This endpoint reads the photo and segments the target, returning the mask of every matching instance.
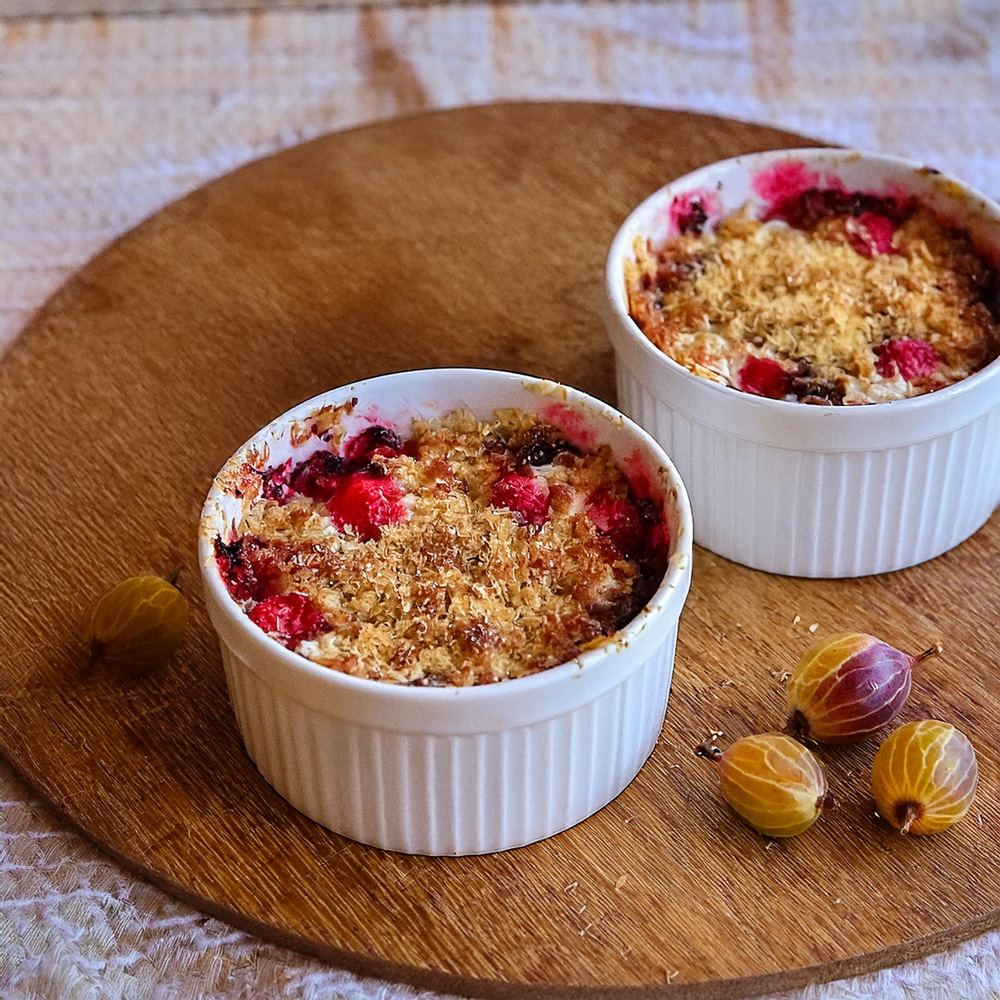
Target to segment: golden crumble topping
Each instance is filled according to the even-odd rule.
[[[747,207],[723,220],[712,234],[681,234],[659,248],[637,239],[636,260],[625,265],[630,313],[649,339],[676,361],[703,377],[765,396],[825,404],[882,402],[923,394],[962,380],[995,358],[1000,350],[1000,330],[992,308],[997,291],[995,276],[963,231],[948,228],[918,202],[811,190],[790,216],[762,221],[753,217]]]
[[[661,513],[650,500],[637,500],[606,446],[584,454],[568,443],[558,429],[522,411],[507,410],[484,423],[462,410],[436,422],[415,421],[408,441],[384,427],[370,427],[335,451],[324,449],[303,461],[256,472],[261,484],[230,539],[216,541],[217,562],[226,585],[255,622],[280,641],[320,664],[361,677],[415,685],[471,685],[521,677],[564,662],[630,621],[654,592],[666,568],[668,538]]]

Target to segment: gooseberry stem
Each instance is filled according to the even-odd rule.
[[[700,744],[694,750],[695,755],[709,760],[713,762],[717,762],[723,753],[717,746],[708,746],[704,744]]]
[[[789,718],[784,730],[785,734],[799,740],[809,739],[809,723],[805,716],[800,710],[796,709]]]
[[[183,567],[179,565],[173,571],[168,579],[168,583],[172,586],[175,586]]]
[[[904,819],[900,828],[901,834],[908,834],[913,824],[920,819],[924,809],[917,803],[909,802],[896,808],[897,817]]]
[[[943,650],[943,645],[939,640],[930,648],[915,657],[915,662],[919,663],[923,661],[934,657],[941,654]]]

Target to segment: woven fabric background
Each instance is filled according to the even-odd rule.
[[[424,109],[511,99],[614,100],[689,108],[773,123],[833,142],[901,154],[953,171],[994,196],[1000,195],[1000,11],[991,0],[888,0],[794,5],[790,0],[679,0],[662,4],[624,2],[452,4],[262,13],[0,21],[0,350],[11,341],[30,315],[61,282],[100,247],[168,201],[253,158],[326,132]],[[365,981],[265,943],[194,911],[123,871],[69,828],[0,763],[0,997],[4,1000],[192,997],[357,998],[364,1000],[417,996],[405,987]],[[909,1000],[1000,997],[1000,932],[928,959],[873,975],[785,995],[789,998]]]

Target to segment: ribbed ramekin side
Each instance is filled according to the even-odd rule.
[[[423,854],[472,854],[492,852],[530,843],[575,825],[615,798],[633,778],[656,744],[666,708],[676,641],[676,623],[662,644],[649,650],[645,661],[602,695],[578,708],[532,725],[476,734],[444,735],[393,732],[330,717],[281,694],[223,645],[223,653],[232,704],[247,748],[263,777],[296,808],[333,831],[359,841],[391,850]]]
[[[792,439],[783,447],[770,446],[703,424],[656,395],[619,355],[616,364],[620,408],[644,426],[671,456],[691,495],[696,542],[718,554],[755,569],[795,576],[832,578],[859,576],[905,568],[942,554],[969,537],[987,520],[1000,501],[1000,410],[991,409],[963,427],[905,447],[880,448],[874,440],[868,450],[833,452],[796,450]]]

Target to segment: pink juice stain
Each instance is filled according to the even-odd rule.
[[[601,488],[587,498],[587,515],[599,533],[608,537],[620,553],[628,557],[640,558],[647,531],[647,527],[638,508],[631,498],[616,497],[609,489]]]
[[[656,477],[650,469],[647,460],[637,448],[623,457],[622,462],[630,488],[636,497],[642,499],[653,499],[657,492]]]
[[[722,214],[722,200],[718,192],[707,188],[701,188],[681,193],[673,198],[668,209],[669,235],[700,235],[708,223]]]
[[[665,572],[669,556],[671,533],[665,508],[661,502],[662,488],[657,472],[650,467],[648,459],[636,448],[621,459],[632,495],[637,499],[637,506],[643,521],[643,533],[640,558],[647,571],[658,578]]]
[[[752,191],[772,208],[779,204],[799,197],[806,191],[819,186],[821,178],[819,172],[809,169],[803,161],[788,160],[780,162],[759,171],[752,176],[751,183]]]
[[[552,403],[540,410],[539,415],[543,421],[556,426],[562,431],[567,441],[581,451],[591,451],[597,443],[596,435],[585,416],[567,404],[559,403]]]
[[[376,403],[366,403],[355,408],[353,415],[354,418],[368,425],[375,425],[385,427],[391,430],[398,430],[393,422],[388,419],[386,415]]]

